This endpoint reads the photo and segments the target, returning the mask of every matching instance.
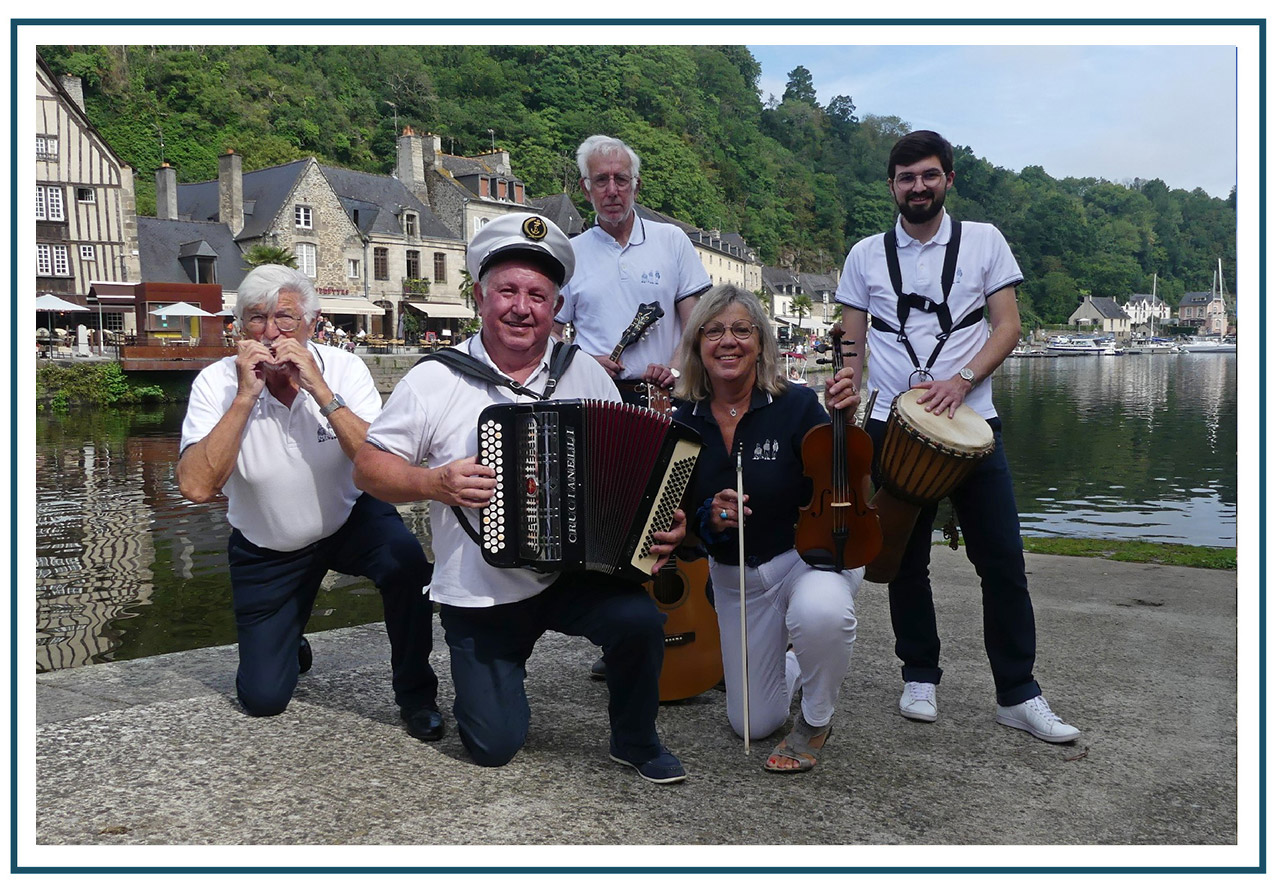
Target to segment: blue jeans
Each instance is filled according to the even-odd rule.
[[[1036,648],[1034,613],[1026,579],[1019,518],[1010,472],[1002,443],[1001,420],[989,420],[995,436],[995,450],[981,461],[950,497],[963,536],[965,552],[980,578],[982,591],[984,642],[995,684],[998,705],[1016,705],[1041,694],[1032,674]],[[900,571],[888,586],[891,618],[896,638],[895,652],[902,662],[902,680],[940,684],[940,646],[929,574],[932,529],[939,505],[923,506],[904,552]],[[874,476],[879,483],[879,457],[887,423],[875,420],[866,423],[876,452]]]
[[[526,742],[531,713],[525,689],[526,663],[537,641],[547,630],[587,638],[602,649],[606,664],[612,753],[631,761],[647,761],[661,753],[655,724],[659,701],[658,684],[664,649],[663,616],[641,586],[596,572],[566,573],[542,593],[520,602],[480,608],[441,606],[441,620],[449,650],[455,693],[454,714],[461,740],[475,762],[484,766],[504,766]]]
[[[328,570],[367,577],[376,584],[383,598],[384,618],[391,647],[392,682],[396,702],[404,713],[436,705],[437,678],[427,659],[432,649],[431,603],[423,588],[431,581],[432,569],[417,538],[406,528],[394,506],[362,493],[344,525],[330,537],[295,551],[283,552],[257,547],[234,529],[227,545],[239,650],[236,684],[239,699],[250,714],[269,717],[285,710],[298,681],[300,642],[322,580]]]

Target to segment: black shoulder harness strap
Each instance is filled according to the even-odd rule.
[[[905,347],[911,360],[926,377],[930,379],[929,372],[951,332],[979,323],[983,317],[983,306],[976,308],[954,325],[947,301],[953,285],[961,237],[962,223],[953,219],[951,237],[945,249],[941,282],[943,297],[942,303],[935,303],[917,293],[903,294],[902,275],[897,253],[896,228],[885,232],[884,245],[888,274],[897,298],[897,315],[898,325],[896,329],[880,318],[872,316],[871,325],[878,331],[894,334]],[[937,314],[940,328],[936,345],[927,362],[922,365],[905,333],[905,325],[912,308],[924,312]]]
[[[557,341],[553,347],[550,361],[548,382],[541,394],[528,389],[465,352],[452,348],[442,349],[422,357],[414,365],[429,361],[441,362],[459,374],[480,380],[496,387],[506,387],[519,394],[541,400],[549,399],[554,392],[560,379],[580,349],[577,345],[567,345],[562,341]],[[452,510],[461,527],[477,545],[483,545],[480,535],[458,506],[452,506]]]
[[[540,394],[499,373],[491,367],[467,353],[453,348],[442,349],[422,357],[414,366],[429,361],[439,361],[460,374],[483,381],[496,387],[505,387],[521,395],[541,400],[549,399],[556,389],[560,378],[566,370],[579,349],[578,345],[568,345],[558,340],[553,347],[549,369],[549,377],[544,391]]]

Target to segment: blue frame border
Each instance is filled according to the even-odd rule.
[[[18,732],[17,721],[18,671],[18,574],[16,558],[10,557],[10,826],[10,873],[15,874],[222,874],[436,874],[589,874],[790,874],[1261,874],[1266,872],[1267,801],[1266,612],[1266,427],[1267,395],[1266,351],[1260,348],[1260,407],[1259,640],[1259,736],[1260,774],[1258,866],[1231,867],[601,867],[24,867],[18,865]],[[443,26],[542,25],[565,26],[617,25],[740,26],[979,26],[1002,25],[1029,26],[1123,26],[1198,25],[1258,27],[1259,62],[1259,331],[1267,330],[1266,279],[1267,183],[1266,154],[1266,18],[1142,18],[1086,19],[1057,18],[925,19],[764,18],[748,19],[700,18],[681,19],[535,18],[380,19],[334,18],[309,20],[308,24],[330,26]],[[18,173],[18,28],[49,25],[174,26],[298,25],[298,19],[202,18],[40,18],[10,20],[11,193],[17,194],[20,184]],[[18,303],[21,290],[16,261],[10,261],[10,479],[13,490],[18,488]],[[10,501],[10,552],[17,551],[18,506],[16,494]],[[19,252],[17,204],[11,201],[11,257]]]

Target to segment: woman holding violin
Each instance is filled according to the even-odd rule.
[[[709,553],[709,570],[719,625],[730,726],[740,736],[762,739],[785,725],[795,690],[801,690],[801,707],[790,732],[766,760],[766,770],[793,773],[812,769],[831,732],[836,699],[849,663],[856,634],[854,599],[865,570],[822,570],[809,566],[796,551],[796,521],[813,488],[802,460],[802,442],[809,429],[831,422],[813,390],[788,382],[768,319],[757,296],[732,285],[720,285],[702,295],[685,329],[675,360],[681,371],[675,394],[685,401],[674,417],[699,432],[705,446],[690,482],[688,498],[698,515],[694,525]],[[739,565],[744,562],[750,725],[743,723]],[[827,383],[828,403],[851,414],[859,399],[847,368]],[[739,503],[736,464],[741,451],[743,500]],[[743,522],[744,552],[738,552],[739,520]]]

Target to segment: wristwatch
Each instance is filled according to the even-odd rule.
[[[975,375],[974,371],[968,367],[964,367],[959,370],[958,375],[965,381],[972,385],[974,381]]]
[[[328,404],[320,409],[320,417],[327,418],[333,413],[339,409],[346,406],[345,401],[336,392],[332,401]]]

